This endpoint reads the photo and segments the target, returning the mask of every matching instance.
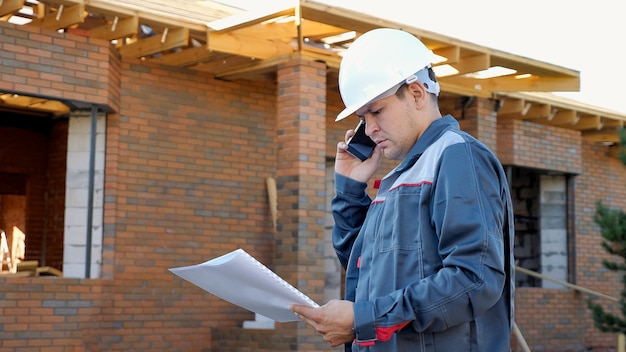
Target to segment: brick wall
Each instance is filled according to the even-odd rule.
[[[582,137],[579,131],[563,128],[548,126],[526,121],[515,120],[498,121],[497,136],[497,153],[502,163],[506,165],[512,165],[547,170],[552,170],[567,173],[578,174],[582,171],[581,164]]]
[[[275,86],[250,83],[241,84],[216,81],[192,71],[146,66],[136,62],[122,62],[120,113],[109,117],[107,123],[107,153],[105,196],[104,267],[105,277],[112,277],[118,284],[112,287],[111,300],[115,314],[103,316],[103,325],[108,327],[97,338],[101,350],[190,350],[210,346],[211,328],[235,327],[245,320],[254,319],[252,314],[218,299],[175,277],[166,270],[171,267],[200,263],[239,247],[245,249],[272,268],[274,244],[265,183],[276,168],[276,129]]]
[[[0,25],[0,58],[3,62],[0,66],[0,90],[17,92],[26,95],[53,97],[64,100],[94,103],[117,110],[119,99],[118,83],[119,71],[117,54],[107,41],[55,32],[32,26],[16,26],[3,21]]]

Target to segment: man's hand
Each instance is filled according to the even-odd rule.
[[[327,342],[334,347],[353,341],[355,337],[353,330],[354,321],[353,302],[342,300],[331,300],[326,304],[318,308],[314,308],[301,305],[293,305],[291,308],[298,317],[303,321],[314,328],[317,332],[323,336],[323,340]]]
[[[346,141],[350,139],[354,135],[355,131],[351,129],[346,132],[345,141],[339,142],[337,145],[337,149],[335,165],[335,170],[337,173],[360,182],[368,182],[371,177],[373,176],[380,166],[382,161],[382,150],[378,147],[375,148],[372,156],[364,161],[362,161],[347,152],[348,146]]]

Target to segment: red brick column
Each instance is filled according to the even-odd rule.
[[[475,97],[473,100],[471,100],[461,113],[454,115],[459,121],[461,129],[469,133],[481,141],[497,154],[497,143],[496,139],[497,135],[497,116],[494,107],[495,102],[492,100],[484,98]]]
[[[276,271],[288,281],[322,305],[324,283],[323,249],[325,206],[325,164],[326,128],[325,124],[326,108],[326,64],[299,59],[295,59],[280,66],[277,75],[277,115],[278,165],[277,170],[278,206],[278,225],[275,252]],[[293,332],[297,339],[298,347],[301,351],[322,350],[328,348],[320,337],[302,323],[298,323],[294,328]]]

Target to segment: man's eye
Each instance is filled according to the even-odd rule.
[[[373,115],[379,115],[381,113],[382,109],[383,108],[379,109],[378,109],[371,112]]]

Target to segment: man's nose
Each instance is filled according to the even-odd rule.
[[[375,119],[371,117],[365,116],[365,133],[367,136],[371,136],[373,133],[377,131],[379,127],[378,126],[376,123]]]

